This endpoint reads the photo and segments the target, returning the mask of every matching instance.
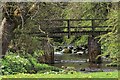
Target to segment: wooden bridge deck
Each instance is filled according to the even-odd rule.
[[[45,34],[41,32],[29,32],[31,33],[27,32],[29,33],[25,32],[21,32],[23,33],[22,34],[34,35],[41,37],[46,37],[48,35],[48,37],[55,38],[59,37],[57,38],[61,37],[66,36],[68,35],[68,31],[55,31],[57,32],[53,31],[53,32],[49,32],[48,34]],[[78,36],[85,35],[98,35],[105,34],[111,31],[112,30],[107,30],[109,31],[72,31],[71,30],[70,35],[76,35],[74,36],[78,35],[76,36],[80,35]],[[17,34],[21,34],[21,33],[15,33]]]

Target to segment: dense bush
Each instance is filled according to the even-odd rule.
[[[2,70],[2,73],[5,74],[9,74],[20,73],[18,72],[23,73],[21,72],[26,73],[29,67],[31,67],[31,65],[29,61],[29,60],[26,59],[19,56],[20,55],[12,54],[7,54],[4,59],[1,60],[2,66],[1,65]]]
[[[37,59],[31,55],[29,55],[31,54],[27,55],[26,59],[24,56],[22,56],[12,53],[7,54],[5,57],[3,57],[5,58],[0,60],[2,65],[1,67],[2,71],[1,69],[3,75],[11,74],[22,73],[35,73],[47,71],[58,71],[61,69],[53,67],[46,64],[42,64],[38,63]]]

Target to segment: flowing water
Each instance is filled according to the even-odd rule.
[[[90,70],[89,65],[88,58],[89,60],[88,54],[80,55],[76,55],[65,53],[55,52],[58,54],[55,54],[55,62],[54,66],[61,68],[62,66],[67,67],[73,67],[78,71],[82,70],[80,69],[85,69],[87,71],[93,71],[91,70]],[[106,67],[105,65],[111,62],[107,61],[103,61],[103,63],[102,63],[100,68],[98,69],[94,69],[93,72],[96,71],[100,70],[99,71],[101,70],[104,71],[112,71],[117,70],[117,67]]]

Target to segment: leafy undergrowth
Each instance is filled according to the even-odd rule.
[[[44,73],[30,74],[26,74],[22,73],[14,75],[10,75],[2,76],[2,78],[118,78],[118,72],[117,71],[113,72],[100,72],[88,73],[84,73],[72,71],[73,72],[63,73],[59,73],[53,72],[49,73],[49,72]]]
[[[27,55],[27,58],[26,58],[23,56],[18,55],[13,53],[11,53],[7,54],[3,59],[0,59],[0,64],[1,62],[2,66],[0,66],[1,72],[3,75],[14,75],[19,73],[34,74],[42,72],[41,73],[48,71],[56,71],[57,72],[62,70],[58,68],[53,66],[50,66],[46,64],[40,64],[35,57],[31,56],[32,55]]]

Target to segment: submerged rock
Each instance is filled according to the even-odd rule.
[[[82,51],[80,51],[75,54],[82,55],[83,55],[84,52]]]
[[[85,68],[81,68],[80,71],[85,71]]]
[[[69,49],[66,48],[61,51],[63,53],[70,53]]]
[[[56,51],[62,51],[63,48],[60,46],[59,47],[54,50]]]

